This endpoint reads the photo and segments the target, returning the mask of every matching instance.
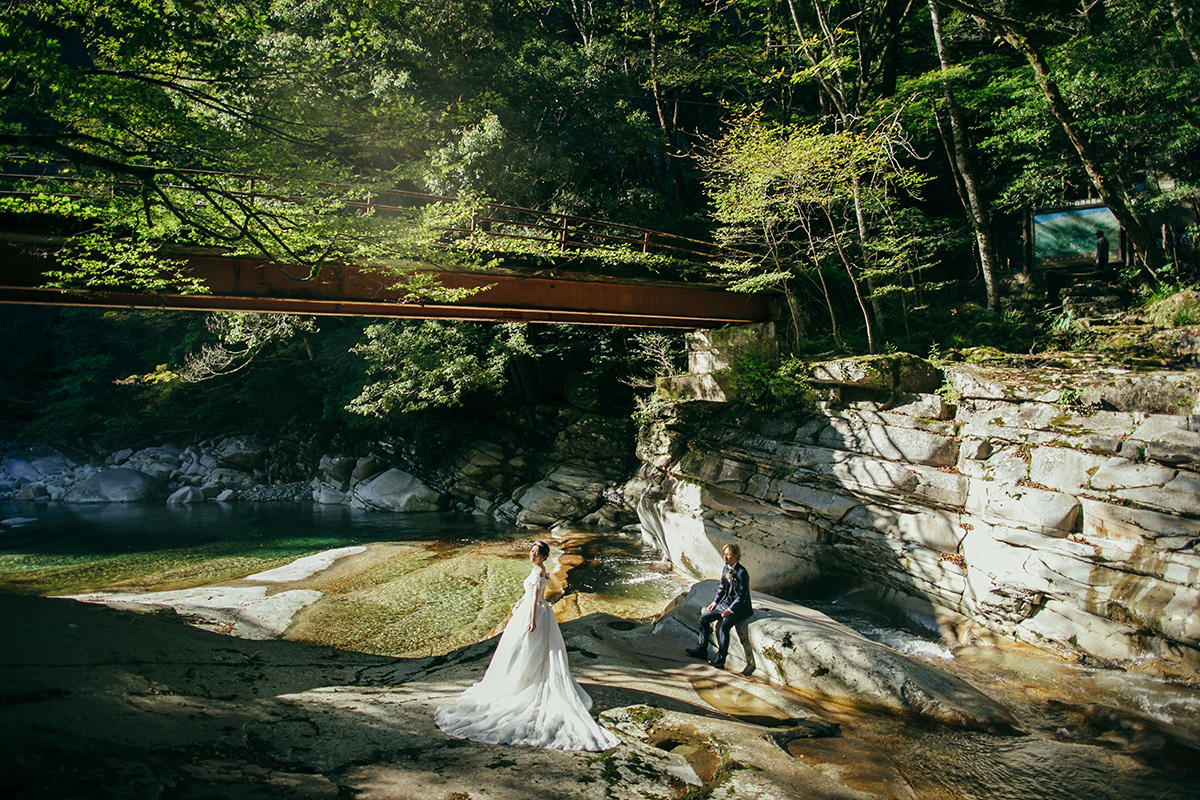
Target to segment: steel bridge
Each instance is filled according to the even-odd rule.
[[[197,249],[172,252],[169,257],[184,261],[186,274],[203,282],[207,294],[140,293],[102,290],[63,291],[45,288],[44,272],[59,268],[54,255],[60,243],[53,239],[15,232],[0,232],[0,303],[34,304],[461,320],[493,320],[666,328],[706,328],[765,320],[768,314],[766,296],[730,292],[719,285],[602,274],[585,268],[590,251],[616,248],[706,263],[729,254],[712,243],[637,227],[495,203],[479,203],[468,221],[441,230],[446,236],[495,241],[502,266],[479,271],[403,261],[384,261],[369,265],[327,264],[314,271],[312,266],[228,255]],[[225,194],[248,208],[265,201],[286,201],[288,197],[273,193],[260,177],[179,171],[179,183],[161,188],[201,192],[200,180],[222,179]],[[0,194],[19,195],[49,191],[70,197],[97,190],[76,176],[0,172]],[[419,205],[458,202],[453,198],[391,189],[342,202],[345,208],[369,214],[402,214]],[[411,301],[396,285],[399,272],[426,272],[447,289],[481,289],[462,301],[440,303]],[[546,260],[504,254],[504,239],[559,254],[557,264],[548,268]],[[104,191],[122,191],[123,183],[110,181]]]

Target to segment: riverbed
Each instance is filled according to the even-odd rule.
[[[5,525],[0,537],[0,593],[84,596],[96,601],[122,596],[128,607],[172,607],[196,628],[234,634],[228,618],[164,601],[169,597],[211,597],[263,587],[263,598],[294,591],[313,601],[298,605],[272,638],[368,657],[390,657],[397,664],[430,665],[445,657],[468,677],[487,663],[465,655],[502,626],[527,571],[528,534],[466,514],[384,514],[305,504],[205,504],[191,507],[0,505],[0,520],[29,520]],[[1200,739],[1200,691],[1131,674],[1073,664],[1030,648],[976,646],[956,649],[895,627],[872,614],[826,599],[819,608],[900,651],[955,672],[1009,708],[1023,726],[1019,736],[1000,736],[916,724],[790,692],[788,701],[837,726],[840,735],[788,739],[784,748],[794,763],[841,786],[846,796],[992,800],[1024,798],[1183,798],[1196,796],[1197,743]],[[690,582],[666,572],[636,534],[562,530],[552,535],[555,606],[562,621],[619,618],[603,629],[628,632],[629,660],[583,669],[599,705],[630,702],[628,684],[649,683],[661,697],[692,697],[697,707],[707,707],[706,725],[728,719],[727,735],[741,735],[748,720],[767,738],[789,718],[766,685],[690,662],[673,648],[651,641],[649,620]],[[596,658],[575,636],[572,660]]]
[[[475,515],[454,513],[390,514],[306,503],[240,504],[210,503],[186,506],[116,505],[87,506],[12,504],[0,508],[0,519],[27,521],[9,525],[0,542],[0,590],[154,608],[173,608],[198,626],[251,638],[279,638],[392,657],[437,656],[486,639],[498,632],[521,593],[531,535]],[[551,537],[551,585],[562,621],[601,611],[631,618],[653,617],[690,582],[651,566],[657,555],[634,533],[561,530]]]

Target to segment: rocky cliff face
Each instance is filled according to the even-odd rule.
[[[1138,665],[1191,680],[1200,679],[1200,620],[1196,579],[1200,574],[1200,377],[1193,373],[1138,374],[1114,371],[950,364],[941,373],[921,360],[876,357],[827,363],[813,370],[813,385],[826,398],[813,414],[768,416],[714,413],[713,399],[685,404],[668,446],[643,456],[644,465],[625,495],[637,498],[642,528],[681,569],[703,578],[718,574],[722,545],[739,541],[756,589],[778,594],[823,584],[858,590],[873,603],[960,641],[983,634],[1011,638],[1113,665]]]

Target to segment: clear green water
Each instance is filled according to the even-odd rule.
[[[31,524],[0,528],[0,592],[51,595],[126,585],[197,585],[239,577],[289,562],[302,556],[333,548],[385,541],[413,541],[467,544],[514,536],[513,530],[476,516],[457,514],[382,514],[335,506],[322,506],[305,503],[160,505],[84,505],[9,503],[0,503],[0,520],[22,517],[35,519]]]
[[[573,591],[593,593],[598,595],[652,603],[664,601],[687,589],[679,576],[655,571],[647,567],[662,556],[651,546],[645,543],[639,534],[613,532],[583,542],[579,551],[585,562],[570,572],[570,586]]]
[[[291,562],[308,554],[355,545],[368,546],[351,568],[303,578],[291,585],[321,591],[323,597],[294,618],[284,638],[380,655],[403,656],[443,654],[489,637],[507,618],[530,568],[527,560],[529,532],[471,515],[452,513],[392,514],[310,504],[82,505],[0,503],[0,520],[31,518],[29,524],[0,526],[0,593],[55,595],[86,594],[97,590],[151,592],[220,585]],[[560,543],[576,565],[567,579],[570,591],[592,596],[581,613],[599,611],[636,616],[652,615],[681,590],[681,581],[652,572],[647,564],[658,556],[637,537],[576,532]]]

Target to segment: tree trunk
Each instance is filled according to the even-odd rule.
[[[896,94],[897,70],[897,60],[899,49],[899,30],[907,9],[901,14],[897,0],[884,0],[881,12],[881,23],[885,33],[883,50],[880,55],[879,90],[881,96],[890,97]]]
[[[988,309],[994,312],[998,310],[998,295],[995,275],[996,269],[988,209],[981,199],[973,163],[970,154],[970,143],[966,126],[948,80],[942,80],[943,92],[950,118],[953,143],[954,166],[960,179],[966,203],[965,207],[975,233],[981,268],[986,290]],[[938,52],[941,71],[945,74],[949,69],[949,61],[943,41],[937,0],[929,0],[935,42]]]
[[[677,123],[678,103],[675,104],[675,112],[668,123],[659,79],[659,49],[657,35],[657,27],[659,23],[657,7],[652,7],[648,35],[650,50],[650,62],[651,90],[660,127],[663,133],[666,159],[663,169],[665,176],[663,180],[664,187],[669,195],[673,192],[673,198],[678,209],[682,211],[687,209],[687,190],[686,179],[680,162],[684,154],[677,144]],[[670,180],[670,187],[665,186]]]
[[[808,256],[813,266],[830,321],[831,332],[836,347],[841,350],[843,342],[841,338],[836,314],[832,300],[831,292],[823,274],[819,256],[816,251],[815,242],[812,229],[809,225],[805,224],[805,235],[808,245]]]
[[[837,227],[828,209],[823,209],[829,224],[833,240],[840,259],[846,271],[854,291],[857,302],[863,317],[865,330],[868,341],[868,349],[873,355],[877,352],[874,339],[874,330],[870,314],[859,283],[855,276],[852,263],[842,244],[841,238],[837,232]]]
[[[859,179],[856,175],[853,186],[853,193],[856,224],[861,250],[861,257],[864,268],[872,266],[867,263],[867,249],[871,234],[868,225],[865,213],[862,206]],[[888,323],[884,309],[878,298],[878,284],[874,277],[868,273],[866,277],[871,308],[880,331],[886,335]]]

